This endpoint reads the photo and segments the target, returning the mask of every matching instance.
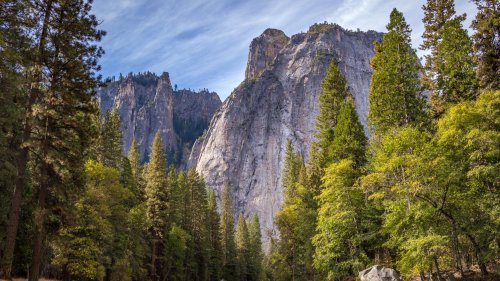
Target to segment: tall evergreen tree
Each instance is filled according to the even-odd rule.
[[[61,208],[71,211],[71,206],[63,206],[71,201],[62,199],[73,193],[71,189],[83,189],[83,174],[84,161],[82,154],[90,144],[91,120],[97,109],[91,95],[100,83],[100,77],[95,75],[100,68],[97,64],[97,60],[103,53],[102,49],[95,45],[105,33],[97,29],[98,21],[91,13],[91,2],[75,0],[70,1],[45,0],[34,5],[44,16],[40,35],[39,54],[34,66],[35,72],[32,85],[38,85],[31,88],[33,117],[30,130],[30,139],[28,149],[33,152],[34,174],[36,189],[35,233],[34,237],[33,256],[30,269],[29,280],[33,281],[38,279],[42,259],[45,234],[45,219],[56,201],[58,213]],[[20,155],[21,163],[25,156]]]
[[[216,281],[220,280],[221,276],[221,250],[220,231],[219,233],[220,225],[220,217],[217,211],[216,197],[213,189],[208,189],[208,202],[207,225],[210,245],[209,250],[209,258],[208,265],[209,281]]]
[[[319,98],[319,114],[316,121],[317,137],[320,151],[322,151],[322,156],[327,158],[327,148],[333,139],[334,133],[333,129],[337,122],[337,117],[343,102],[350,94],[347,83],[338,66],[336,61],[333,58],[321,83],[322,92]]]
[[[135,137],[133,139],[127,156],[131,166],[132,172],[133,175],[137,182],[142,176],[142,167],[139,146]]]
[[[26,178],[17,177],[17,158],[22,144],[24,119],[28,116],[25,111],[26,97],[24,93],[28,92],[28,82],[21,66],[26,66],[26,52],[30,50],[32,42],[26,31],[25,24],[30,22],[27,17],[28,11],[26,3],[19,1],[9,0],[3,1],[0,8],[0,58],[0,114],[0,205],[5,207],[0,209],[0,278],[10,279],[15,244],[18,228],[22,199]]]
[[[321,184],[321,179],[325,166],[332,161],[329,151],[334,135],[334,128],[337,122],[337,118],[342,104],[347,97],[351,96],[347,82],[341,72],[335,59],[332,59],[321,84],[322,88],[322,92],[319,98],[319,114],[316,120],[316,141],[311,144],[310,155],[307,165],[308,188],[310,188],[313,195],[317,195]]]
[[[395,9],[391,12],[390,21],[387,27],[388,32],[383,36],[383,42],[375,44],[375,54],[371,61],[371,65],[374,71],[371,80],[369,96],[369,102],[370,104],[368,118],[373,134],[377,136],[394,127],[412,124],[422,124],[425,119],[423,108],[423,100],[420,94],[420,86],[418,74],[420,67],[415,51],[411,46],[411,30],[404,18],[402,13]]]
[[[100,131],[100,135],[98,139],[97,158],[100,162],[104,163],[106,166],[111,167],[118,168],[122,162],[123,153],[122,146],[122,136],[120,118],[118,111],[115,106],[112,110],[107,111],[104,117],[101,122]]]
[[[237,264],[238,280],[245,281],[250,279],[249,269],[248,267],[250,260],[249,250],[250,244],[248,228],[246,221],[242,213],[239,214],[237,227],[235,243],[236,241],[237,260]]]
[[[159,272],[157,272],[158,260],[158,256],[161,251],[159,249],[159,240],[164,238],[164,230],[167,223],[164,218],[168,215],[168,212],[166,188],[167,177],[166,176],[166,158],[160,134],[161,133],[157,132],[153,141],[151,149],[150,161],[147,166],[144,176],[146,181],[145,192],[147,211],[147,215],[149,226],[151,249],[151,261],[150,278],[153,280],[157,280]]]
[[[284,171],[296,170],[295,174],[289,173],[283,173],[283,184],[282,184],[284,200],[282,207],[276,215],[275,220],[280,236],[277,242],[275,254],[273,258],[274,267],[278,269],[279,275],[273,276],[278,280],[310,280],[314,278],[315,272],[312,263],[314,249],[311,241],[315,228],[315,223],[310,223],[316,221],[316,206],[313,193],[311,189],[307,187],[307,180],[306,171],[302,156],[296,152],[289,145],[287,155],[290,155],[284,165]],[[286,182],[294,183],[289,186],[285,186]]]
[[[233,209],[230,191],[228,186],[226,185],[222,193],[221,197],[220,230],[222,262],[222,276],[224,280],[236,280],[237,276],[236,267],[236,249],[234,228],[234,224]]]
[[[436,47],[440,60],[436,63],[438,72],[436,79],[436,86],[439,91],[441,100],[446,103],[454,104],[461,101],[474,99],[477,95],[477,82],[475,72],[476,66],[473,55],[472,43],[466,31],[462,26],[461,22],[463,21],[463,17],[457,17],[445,23],[442,30],[442,40]]]
[[[208,273],[208,260],[209,258],[207,250],[209,249],[209,241],[207,223],[207,214],[208,214],[206,189],[204,181],[200,175],[193,169],[191,169],[188,174],[188,181],[190,188],[190,207],[191,219],[190,226],[187,231],[191,238],[191,245],[188,258],[192,261],[188,267],[189,274],[188,276],[189,280],[206,280]]]
[[[455,16],[454,1],[448,0],[430,0],[423,7],[425,15],[423,20],[425,28],[421,49],[430,51],[429,55],[425,55],[425,61],[423,85],[432,92],[429,101],[430,112],[433,118],[439,117],[443,112],[449,103],[454,103],[464,100],[475,98],[476,94],[477,82],[475,76],[475,63],[473,59],[472,48],[472,43],[461,23],[465,20],[465,14],[460,16]]]
[[[263,267],[263,263],[264,255],[262,247],[262,238],[259,219],[257,215],[258,214],[254,214],[248,226],[249,238],[249,260],[248,264],[249,280],[257,281],[261,280],[265,280],[264,275]]]
[[[500,75],[500,45],[499,41],[500,35],[500,21],[498,20],[500,17],[500,1],[496,0],[474,0],[478,11],[475,18],[472,23],[475,33],[473,36],[474,48],[478,60],[477,75],[481,88],[493,90],[500,89],[500,79],[498,78]]]
[[[338,118],[338,122],[334,129],[334,137],[329,149],[329,153],[335,162],[344,159],[351,159],[356,167],[361,167],[365,161],[365,152],[367,139],[362,126],[358,119],[358,117],[351,97],[349,99],[343,102]]]
[[[363,239],[363,233],[368,232],[364,228],[363,208],[365,209],[363,194],[359,188],[355,187],[355,181],[360,174],[360,169],[365,163],[366,138],[361,124],[359,123],[352,99],[349,98],[343,103],[338,116],[338,122],[334,129],[334,138],[329,151],[334,162],[327,167],[322,182],[320,195],[316,197],[318,204],[318,219],[316,231],[313,241],[315,248],[314,266],[325,274],[329,280],[353,275],[367,264],[368,259],[365,250],[362,245],[367,243]]]
[[[424,55],[425,61],[424,71],[425,69],[424,84],[429,89],[435,91],[437,87],[435,80],[439,73],[439,66],[441,58],[437,51],[437,47],[443,39],[443,28],[446,23],[455,16],[455,9],[454,0],[427,0],[427,3],[422,8],[424,12],[424,16],[423,21],[424,25],[423,42],[420,47],[421,50],[430,51],[428,55]]]

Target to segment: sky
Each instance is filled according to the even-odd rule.
[[[426,0],[245,0],[99,0],[94,0],[93,12],[101,22],[100,28],[108,32],[101,43],[106,53],[100,61],[103,77],[117,76],[121,73],[152,71],[158,74],[168,71],[173,84],[177,84],[179,88],[206,89],[217,92],[223,101],[243,79],[248,56],[248,50],[251,40],[259,35],[267,28],[276,28],[284,31],[288,36],[307,31],[312,24],[325,21],[338,24],[347,29],[373,30],[383,32],[388,21],[391,10],[395,7],[402,12],[413,30],[412,34],[413,46],[417,49],[421,41],[423,12],[421,8]],[[474,5],[467,0],[455,0],[457,14],[467,13],[467,19],[464,25],[468,27],[476,12]]]

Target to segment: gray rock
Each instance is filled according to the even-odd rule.
[[[97,94],[100,104],[101,112],[105,112],[115,106],[116,106],[120,115],[123,138],[123,147],[124,153],[128,152],[134,135],[138,142],[142,159],[147,159],[151,144],[157,131],[160,131],[161,137],[167,151],[176,151],[180,149],[179,145],[186,141],[180,135],[181,126],[175,126],[173,119],[177,119],[179,124],[183,124],[190,120],[207,126],[217,108],[222,104],[216,93],[211,93],[205,90],[198,92],[187,90],[173,91],[169,75],[166,71],[160,77],[148,72],[140,75],[130,75],[125,78],[112,82],[105,88],[98,89]],[[198,128],[199,132],[196,137],[202,134],[204,128]]]
[[[359,271],[359,275],[360,281],[398,281],[402,280],[400,275],[396,270],[379,265],[376,265],[371,267],[360,272]]]
[[[318,113],[318,98],[321,92],[320,84],[332,59],[336,59],[342,72],[345,76],[355,100],[356,109],[362,123],[365,127],[368,108],[368,94],[370,79],[372,72],[369,62],[374,53],[373,42],[381,40],[383,34],[372,31],[364,32],[347,31],[337,25],[332,25],[320,31],[296,34],[288,40],[284,33],[276,30],[267,30],[251,43],[245,80],[232,93],[215,114],[206,133],[196,141],[191,153],[189,164],[203,175],[208,186],[213,187],[218,196],[225,184],[230,185],[236,212],[242,211],[247,218],[256,213],[260,216],[264,239],[268,238],[265,231],[272,229],[274,216],[282,203],[281,178],[287,140],[291,139],[293,144],[307,159],[310,147],[315,131],[315,120]]]

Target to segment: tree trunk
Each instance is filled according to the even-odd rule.
[[[11,279],[12,263],[17,235],[21,205],[25,186],[25,179],[28,159],[29,157],[29,148],[25,147],[21,151],[17,158],[17,169],[18,171],[16,176],[15,187],[8,219],[5,243],[0,271],[0,278]],[[48,34],[49,22],[50,17],[53,7],[53,0],[48,0],[44,16],[42,30],[38,46],[38,54],[35,64],[39,66],[43,65],[43,55]],[[32,112],[32,106],[36,100],[39,90],[36,86],[32,86],[29,92],[27,101],[25,106],[26,112],[22,133],[22,142],[28,141],[31,135],[31,125],[30,121]],[[39,71],[33,78],[33,82],[40,82],[42,74]]]
[[[420,278],[421,281],[425,281],[425,275],[424,271],[421,271],[419,272]]]
[[[151,279],[152,281],[156,281],[156,239],[153,239],[152,244],[151,261]]]
[[[30,268],[29,277],[28,281],[38,281],[40,272],[40,265],[43,252],[43,245],[45,232],[44,228],[45,220],[45,212],[46,214],[45,204],[48,186],[47,185],[47,175],[46,170],[42,172],[42,183],[39,190],[38,195],[38,207],[35,213],[35,233],[33,251],[32,260]],[[43,169],[47,169],[46,165],[44,165]]]
[[[19,222],[20,213],[23,193],[24,193],[25,183],[25,176],[28,154],[27,148],[24,148],[21,152],[17,159],[18,171],[15,183],[16,185],[12,199],[11,207],[9,213],[5,242],[5,245],[2,258],[2,262],[0,272],[0,278],[5,279],[11,279],[12,262],[13,258]]]
[[[481,251],[479,244],[473,235],[464,227],[458,224],[454,218],[450,213],[448,213],[441,208],[437,209],[452,223],[453,227],[464,234],[471,243],[473,247],[477,260],[479,266],[481,271],[481,274],[484,276],[488,275],[488,272],[485,264],[480,257]]]
[[[440,271],[437,257],[435,255],[433,258],[434,264],[436,268],[436,273],[437,277],[436,275],[438,281],[442,281],[441,274],[440,276]]]

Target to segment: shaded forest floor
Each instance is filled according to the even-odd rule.
[[[478,266],[472,266],[469,270],[465,271],[462,277],[459,271],[451,272],[445,272],[441,273],[442,280],[449,281],[455,281],[453,280],[462,281],[500,281],[500,261],[497,261],[497,263],[488,265],[488,269],[489,275],[485,277],[481,275],[480,270]],[[409,281],[420,281],[420,276],[416,275],[409,278],[405,280]],[[428,275],[425,276],[428,278]]]
[[[452,272],[450,271],[441,273],[442,280],[445,281],[500,281],[500,260],[495,264],[489,264],[488,267],[489,275],[484,278],[481,274],[478,266],[472,266],[469,270],[465,271],[462,277],[459,271]],[[420,275],[415,275],[411,277],[403,280],[408,281],[420,281]],[[28,279],[22,278],[13,278],[13,281],[25,281]],[[54,279],[47,279],[43,278],[38,281],[59,281]],[[348,278],[343,281],[355,281],[355,278]],[[427,274],[426,276],[426,280],[429,280]],[[6,281],[8,280],[0,279],[0,281]],[[432,279],[437,281],[435,277]]]

